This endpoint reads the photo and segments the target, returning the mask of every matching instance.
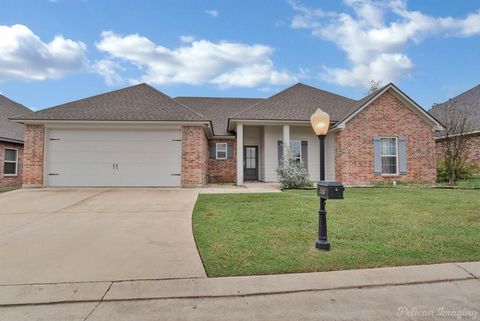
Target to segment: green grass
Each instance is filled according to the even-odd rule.
[[[480,177],[476,177],[474,178],[467,179],[465,180],[461,180],[457,182],[457,186],[460,187],[464,187],[471,188],[475,187],[476,188],[480,188]]]
[[[329,237],[332,247],[330,252],[317,251],[314,246],[317,234],[317,217],[318,199],[314,191],[287,191],[282,193],[256,194],[232,194],[200,195],[193,213],[193,226],[195,238],[208,275],[213,276],[245,275],[334,270],[389,266],[436,263],[443,262],[480,260],[480,190],[438,190],[425,188],[400,187],[396,188],[370,188],[346,189],[344,200],[327,201]]]

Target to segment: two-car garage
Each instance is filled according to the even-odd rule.
[[[45,186],[181,186],[181,151],[182,147],[180,127],[136,129],[122,128],[99,129],[95,127],[85,128],[45,128]]]

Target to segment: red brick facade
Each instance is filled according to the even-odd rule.
[[[335,179],[348,185],[359,184],[368,184],[394,181],[403,182],[434,182],[436,178],[435,145],[435,138],[432,126],[398,98],[392,92],[387,91],[349,121],[344,128],[335,133]],[[182,129],[182,167],[181,180],[182,186],[205,186],[207,179],[211,182],[236,182],[236,177],[237,156],[236,139],[216,139],[208,140],[203,126],[194,126],[184,125]],[[407,163],[407,174],[394,176],[382,176],[374,173],[374,148],[373,139],[377,136],[394,137],[405,136]],[[45,127],[41,125],[25,125],[25,142],[23,155],[23,186],[43,186]],[[209,143],[232,143],[232,157],[225,160],[217,160],[209,156]],[[480,160],[480,135],[474,143],[477,148],[473,152]],[[3,155],[0,151],[0,160]]]
[[[475,165],[477,173],[480,173],[480,133],[474,133],[476,134],[469,135],[468,144],[467,143],[468,149],[468,161]],[[444,157],[444,139],[437,139],[436,144],[436,149],[437,161],[442,161]]]
[[[431,126],[390,92],[388,91],[363,110],[348,122],[343,130],[337,132],[335,137],[336,145],[336,179],[346,184],[369,184],[394,181],[403,182],[435,182],[436,178],[435,145],[435,137]],[[395,176],[383,176],[374,174],[374,149],[373,140],[375,136],[397,137],[404,136],[406,140],[407,164],[407,174]]]
[[[29,124],[25,126],[24,160],[23,167],[23,186],[28,187],[34,187],[43,186],[44,155],[44,145],[45,129],[43,125],[31,125]]]
[[[18,144],[6,142],[0,142],[0,187],[20,187],[22,184],[23,154],[23,144]],[[4,165],[5,149],[16,149],[18,152],[17,175],[13,176],[7,175],[6,177],[4,174]]]
[[[207,173],[208,145],[207,138],[204,131],[204,128],[200,126],[182,126],[182,186],[189,187],[193,187],[204,186],[206,183]]]
[[[218,160],[209,155],[208,164],[208,176],[209,182],[214,183],[232,183],[236,182],[236,143],[236,139],[213,139],[209,140],[209,144],[222,143],[228,143],[232,144],[232,157],[227,159],[222,160]]]

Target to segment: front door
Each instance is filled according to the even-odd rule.
[[[245,146],[244,149],[244,179],[247,180],[258,180],[258,146]]]

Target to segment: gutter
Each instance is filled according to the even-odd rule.
[[[21,140],[13,139],[4,137],[0,137],[0,141],[3,142],[5,142],[17,144],[22,144],[23,146],[24,142],[25,141]]]

